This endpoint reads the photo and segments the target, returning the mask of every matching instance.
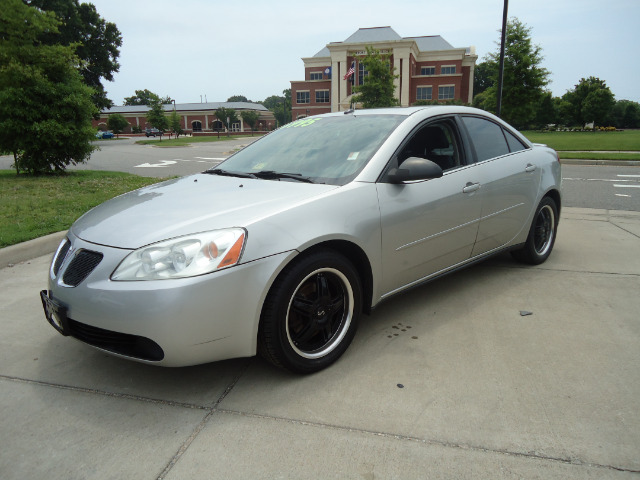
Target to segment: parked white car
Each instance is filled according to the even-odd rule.
[[[556,153],[545,146],[532,144],[512,127],[484,111],[459,106],[431,106],[342,112],[310,117],[290,123],[243,149],[210,171],[154,185],[117,197],[88,212],[73,225],[52,259],[48,291],[40,292],[47,319],[56,330],[112,354],[146,363],[170,366],[190,365],[261,353],[270,362],[296,372],[316,372],[338,359],[351,343],[361,316],[392,295],[507,249],[517,259],[534,265],[545,261],[553,249],[561,204],[561,167]]]

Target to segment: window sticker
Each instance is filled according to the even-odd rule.
[[[262,162],[257,164],[252,167],[252,170],[256,170],[258,171],[263,170],[266,165],[266,163]]]
[[[309,117],[292,122],[281,127],[281,129],[292,128],[307,127],[320,120],[320,118],[307,118]]]
[[[348,161],[355,161],[358,157],[360,152],[352,152],[348,155],[347,160]]]

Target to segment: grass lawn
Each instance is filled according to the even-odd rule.
[[[0,248],[19,243],[52,233],[68,229],[74,221],[91,208],[117,195],[160,181],[156,178],[148,178],[120,172],[78,171],[69,172],[65,175],[37,176],[18,175],[12,170],[0,170]]]
[[[640,151],[640,130],[628,130],[619,132],[549,132],[525,131],[521,132],[532,142],[537,143],[543,143],[559,151],[601,150],[606,151]]]
[[[135,142],[136,144],[147,145],[154,145],[160,147],[182,146],[189,145],[193,143],[212,142],[225,141],[232,139],[244,138],[247,136],[235,136],[227,137],[226,134],[221,134],[219,139],[217,136],[204,136],[188,137],[184,136],[176,139],[168,139],[161,140],[157,139],[149,140],[139,140]],[[256,133],[255,137],[262,134]]]

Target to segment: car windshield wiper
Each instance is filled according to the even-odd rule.
[[[283,178],[296,180],[301,182],[310,183],[316,183],[309,177],[305,177],[298,173],[293,173],[279,172],[268,170],[265,170],[254,173],[256,177],[269,180],[270,179],[281,179]]]
[[[208,174],[226,176],[230,176],[244,178],[258,178],[257,176],[251,173],[241,172],[229,171],[221,169],[212,169],[202,172]]]

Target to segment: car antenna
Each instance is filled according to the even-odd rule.
[[[355,111],[355,103],[352,102],[349,109],[344,112],[345,116],[347,114],[354,113]]]

